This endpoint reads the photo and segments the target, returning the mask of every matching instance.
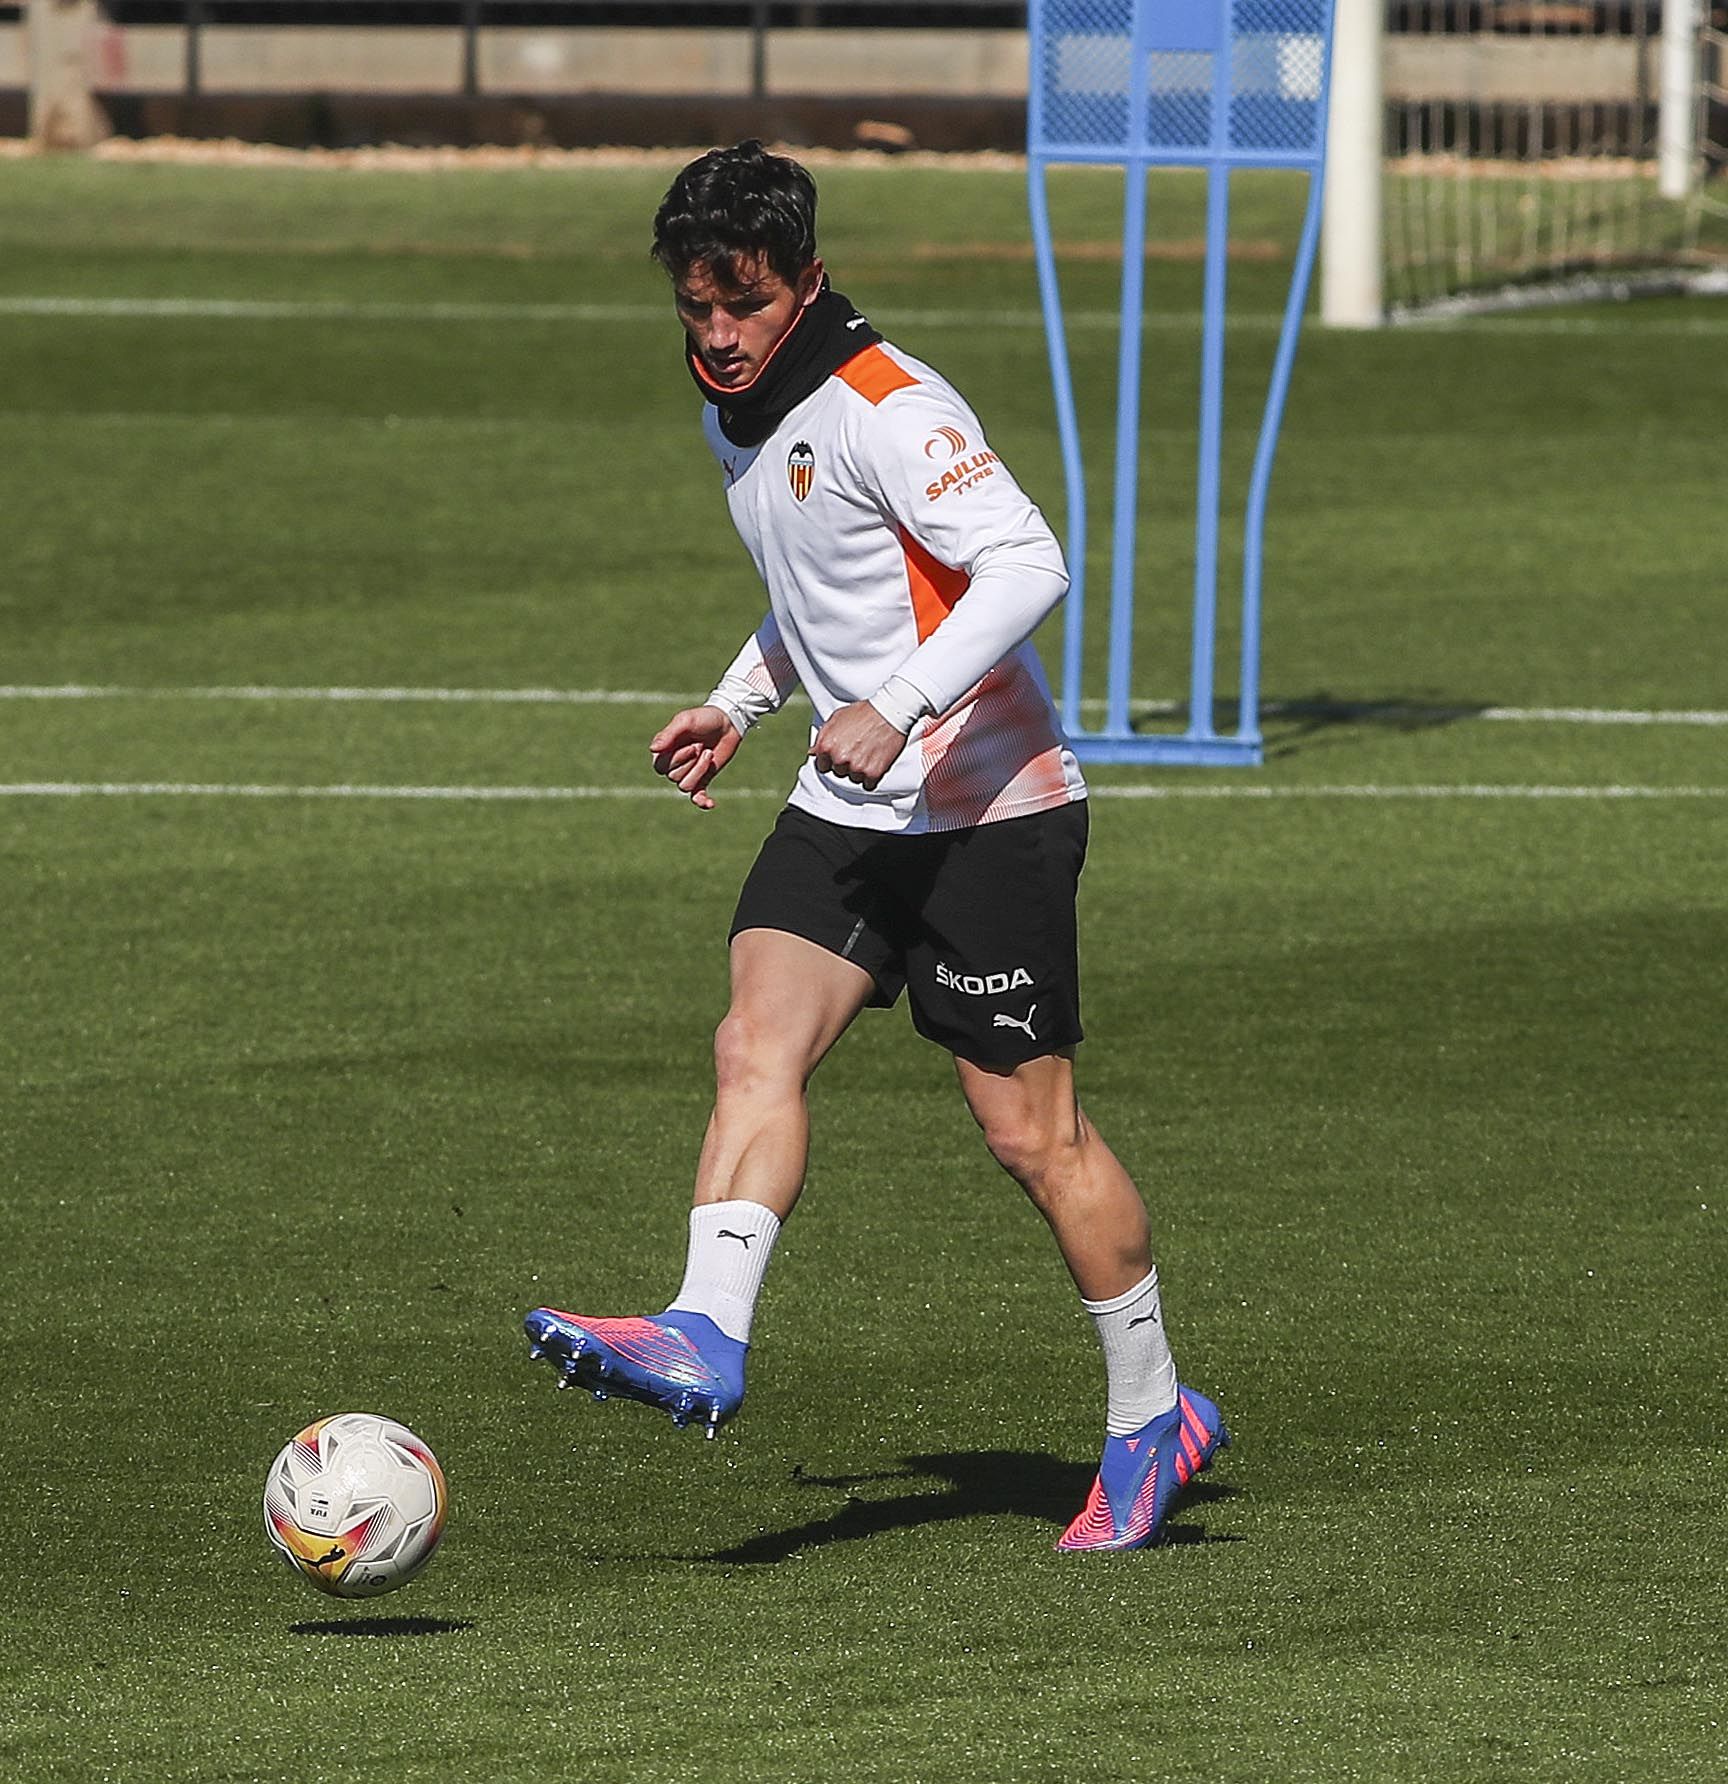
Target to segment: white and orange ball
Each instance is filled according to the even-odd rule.
[[[342,1598],[367,1598],[389,1592],[411,1581],[426,1565],[441,1540],[449,1497],[441,1467],[429,1447],[402,1424],[373,1414],[346,1413],[315,1421],[284,1447],[270,1467],[264,1493],[264,1522],[272,1544],[289,1568],[322,1592]]]

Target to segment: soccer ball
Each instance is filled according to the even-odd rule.
[[[346,1413],[317,1421],[293,1437],[270,1466],[264,1493],[264,1528],[285,1565],[316,1588],[336,1597],[365,1598],[389,1592],[409,1582],[424,1568],[440,1541],[447,1513],[448,1495],[442,1471],[431,1450],[404,1425],[366,1413]]]

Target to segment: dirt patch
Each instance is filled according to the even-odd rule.
[[[87,151],[89,158],[106,162],[416,172],[420,171],[612,168],[678,168],[710,146],[647,149],[624,147],[565,149],[532,146],[460,147],[414,147],[390,145],[349,149],[295,148],[234,140],[207,140],[165,137],[138,140],[114,137]],[[878,150],[841,150],[771,145],[813,167],[829,166],[1002,171],[1024,171],[1024,157],[999,151],[886,153]],[[44,152],[24,139],[0,139],[0,160],[27,157]]]

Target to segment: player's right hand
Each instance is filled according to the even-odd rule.
[[[706,789],[715,776],[725,767],[739,747],[742,738],[730,719],[716,707],[707,705],[679,712],[649,741],[654,771],[669,778],[700,810],[713,810],[715,802]]]

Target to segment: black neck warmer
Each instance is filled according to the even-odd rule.
[[[727,390],[711,382],[688,338],[685,345],[686,363],[698,388],[717,409],[721,431],[731,443],[745,448],[759,445],[792,409],[815,392],[840,366],[882,338],[845,297],[831,289],[825,279],[819,296],[802,310],[749,385]]]

